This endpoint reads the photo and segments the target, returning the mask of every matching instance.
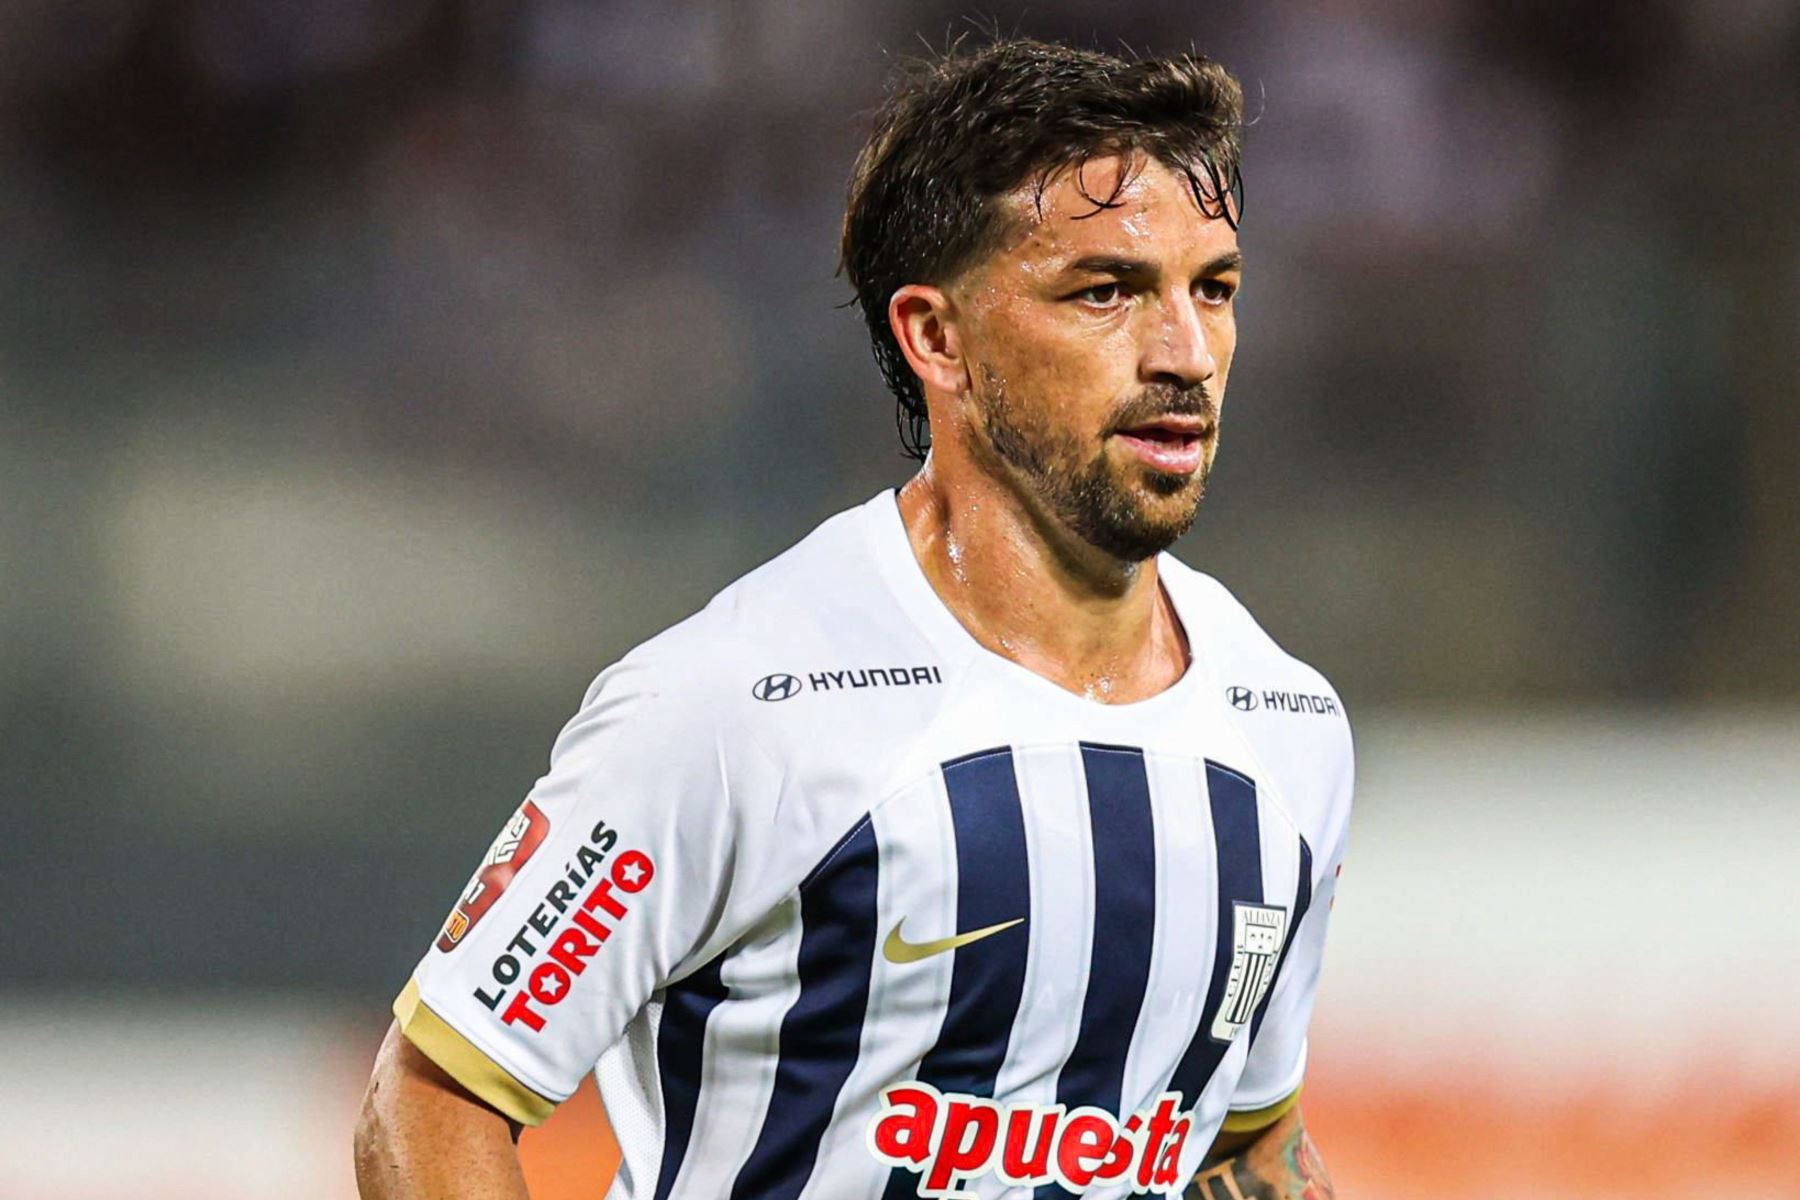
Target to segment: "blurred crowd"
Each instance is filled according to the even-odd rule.
[[[598,668],[833,512],[907,476],[886,398],[835,265],[844,180],[890,62],[986,29],[1222,59],[1244,79],[1250,107],[1242,335],[1211,497],[1182,553],[1242,595],[1281,641],[1323,667],[1357,708],[1791,703],[1800,692],[1800,370],[1800,9],[1777,0],[1046,3],[987,7],[980,27],[955,4],[524,0],[0,0],[0,840],[65,843],[87,883],[58,896],[58,920],[103,919],[119,905],[213,924],[245,981],[379,989],[538,769],[556,726]],[[221,966],[217,947],[189,937],[125,960],[80,946],[7,956],[13,981],[195,978]],[[371,870],[410,908],[371,928],[368,890],[339,884]],[[46,908],[31,870],[0,870],[0,903]],[[276,906],[282,944],[251,945]]]

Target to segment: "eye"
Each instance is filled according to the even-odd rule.
[[[1092,286],[1075,293],[1073,298],[1095,307],[1106,308],[1112,307],[1128,297],[1123,285],[1115,281]]]
[[[1217,306],[1223,305],[1232,299],[1237,289],[1233,284],[1220,279],[1205,279],[1200,282],[1196,290],[1206,303]]]

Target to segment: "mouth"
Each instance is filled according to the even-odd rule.
[[[1172,414],[1116,431],[1115,435],[1144,463],[1156,470],[1171,474],[1194,474],[1204,465],[1207,445],[1216,435],[1216,423],[1205,417]]]

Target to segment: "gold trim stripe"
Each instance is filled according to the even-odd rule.
[[[1298,1104],[1302,1089],[1296,1088],[1294,1092],[1272,1105],[1260,1109],[1228,1112],[1221,1127],[1221,1132],[1233,1133],[1248,1132],[1264,1128],[1273,1124],[1284,1116]]]
[[[507,1116],[526,1125],[537,1126],[550,1116],[557,1103],[524,1085],[438,1016],[423,1002],[415,979],[409,981],[392,1006],[401,1031],[416,1047],[473,1094]]]

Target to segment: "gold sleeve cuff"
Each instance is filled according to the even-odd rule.
[[[1294,1092],[1273,1104],[1260,1109],[1228,1112],[1221,1127],[1221,1132],[1235,1133],[1255,1131],[1271,1125],[1283,1117],[1299,1103],[1301,1088],[1296,1088]]]
[[[393,1004],[393,1011],[403,1035],[472,1094],[514,1120],[533,1127],[542,1123],[554,1110],[556,1103],[524,1085],[433,1012],[422,1000],[416,980],[410,980]]]

